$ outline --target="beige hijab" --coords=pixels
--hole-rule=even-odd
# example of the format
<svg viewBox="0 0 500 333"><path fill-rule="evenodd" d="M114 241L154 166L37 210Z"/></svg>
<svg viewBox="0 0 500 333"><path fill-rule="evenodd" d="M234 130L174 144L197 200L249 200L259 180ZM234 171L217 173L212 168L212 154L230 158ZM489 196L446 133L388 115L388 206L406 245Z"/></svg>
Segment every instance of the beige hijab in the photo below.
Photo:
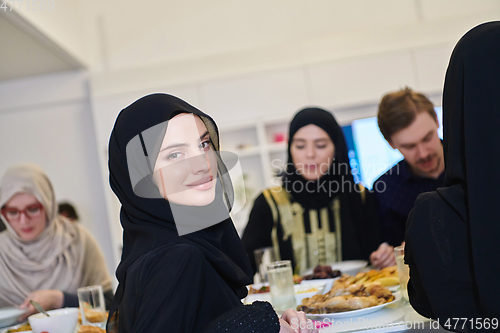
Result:
<svg viewBox="0 0 500 333"><path fill-rule="evenodd" d="M0 233L0 307L20 305L31 291L46 289L55 289L76 294L77 288L90 285L102 285L105 291L111 290L111 281L107 272L103 256L93 237L82 227L78 224L74 224L58 216L56 202L52 186L46 174L37 166L26 164L13 167L7 170L0 182L0 207L3 207L16 193L27 193L33 195L44 206L47 216L47 225L45 229L35 240L28 242L22 241L3 216L1 217L7 229Z"/></svg>

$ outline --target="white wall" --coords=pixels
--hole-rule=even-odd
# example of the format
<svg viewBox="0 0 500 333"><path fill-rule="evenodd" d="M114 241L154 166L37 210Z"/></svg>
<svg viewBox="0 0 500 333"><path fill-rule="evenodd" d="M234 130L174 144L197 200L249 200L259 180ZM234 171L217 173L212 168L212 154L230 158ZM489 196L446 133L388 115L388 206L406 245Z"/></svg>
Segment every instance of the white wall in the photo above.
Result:
<svg viewBox="0 0 500 333"><path fill-rule="evenodd" d="M97 156L95 134L89 102L87 74L82 72L68 72L9 82L0 84L0 153L0 175L4 173L7 168L17 163L30 162L40 165L46 172L52 181L58 201L67 200L73 202L79 214L81 223L93 234L104 253L109 272L113 275L118 259L114 250L104 197L102 179Z"/></svg>
<svg viewBox="0 0 500 333"><path fill-rule="evenodd" d="M442 90L447 64L455 43L439 44L378 53L351 58L331 60L297 66L230 75L223 77L214 73L203 72L198 78L190 72L186 75L190 79L188 84L181 76L177 82L165 67L158 67L155 75L154 71L108 72L91 75L91 89L95 115L97 135L102 144L108 137L114 120L119 110L143 95L155 92L164 92L179 96L214 117L219 124L225 125L250 119L291 115L302 107L309 105L318 105L343 114L341 121L346 122L362 117L373 116L379 99L386 93L407 86L431 95L439 94ZM350 109L351 115L345 114L344 109ZM353 111L358 107L362 107L362 111ZM373 105L368 110L365 105Z"/></svg>

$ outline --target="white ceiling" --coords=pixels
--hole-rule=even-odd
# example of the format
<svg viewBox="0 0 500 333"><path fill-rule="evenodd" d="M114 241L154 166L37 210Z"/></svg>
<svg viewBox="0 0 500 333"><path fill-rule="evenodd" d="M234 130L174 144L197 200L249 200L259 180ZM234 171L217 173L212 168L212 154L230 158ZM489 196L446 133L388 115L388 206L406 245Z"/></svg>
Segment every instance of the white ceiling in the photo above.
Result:
<svg viewBox="0 0 500 333"><path fill-rule="evenodd" d="M490 20L498 20L500 12L500 0L494 0L323 0L300 1L286 0L259 0L245 1L223 0L148 1L148 5L138 9L133 0L80 0L79 10L83 28L85 56L93 72L140 70L147 68L182 62L201 63L226 57L238 60L247 55L261 54L269 57L286 47L288 54L281 54L281 61L285 62L291 58L307 63L362 55L419 45L430 45L445 42L456 42L467 30L480 23ZM71 40L78 38L76 32Z"/></svg>
<svg viewBox="0 0 500 333"><path fill-rule="evenodd" d="M30 11L21 6L12 12L0 10L0 81L61 71L86 68L93 74L151 70L167 65L181 72L182 77L188 76L185 69L201 67L225 72L232 65L240 68L242 63L248 64L253 71L261 67L254 65L260 61L264 67L274 68L273 57L283 66L351 58L368 54L455 42L470 28L485 21L497 20L500 14L500 1L496 0L349 0L316 0L312 1L266 0L241 1L223 0L150 1L138 10L134 0L66 0L57 2L56 9L50 12Z"/></svg>
<svg viewBox="0 0 500 333"><path fill-rule="evenodd" d="M14 11L10 12L6 12L0 11L0 82L10 80L45 74L68 70L85 68L84 66L57 45L31 26L28 22L17 15Z"/></svg>

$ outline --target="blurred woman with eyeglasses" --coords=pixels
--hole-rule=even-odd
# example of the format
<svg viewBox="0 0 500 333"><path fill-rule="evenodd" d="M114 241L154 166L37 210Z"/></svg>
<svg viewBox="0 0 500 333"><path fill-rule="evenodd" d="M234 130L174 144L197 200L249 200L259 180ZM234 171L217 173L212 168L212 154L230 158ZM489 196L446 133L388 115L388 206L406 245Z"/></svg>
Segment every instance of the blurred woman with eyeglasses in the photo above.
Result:
<svg viewBox="0 0 500 333"><path fill-rule="evenodd" d="M34 300L47 310L58 308L78 306L77 288L92 285L102 285L107 299L112 300L111 282L101 251L92 236L81 225L71 223L58 215L54 192L50 181L45 173L37 166L26 164L9 168L0 181L0 196L1 218L6 227L0 234L0 308L11 306L19 306L27 310L19 319L22 320L36 311L28 301Z"/></svg>

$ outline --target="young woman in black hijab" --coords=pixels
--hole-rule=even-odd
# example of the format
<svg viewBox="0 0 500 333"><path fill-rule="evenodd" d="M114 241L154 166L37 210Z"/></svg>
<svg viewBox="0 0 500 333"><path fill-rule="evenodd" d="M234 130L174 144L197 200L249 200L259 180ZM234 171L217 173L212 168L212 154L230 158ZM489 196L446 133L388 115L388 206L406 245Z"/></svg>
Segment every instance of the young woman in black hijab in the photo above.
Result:
<svg viewBox="0 0 500 333"><path fill-rule="evenodd" d="M229 215L233 199L231 182L226 165L219 150L218 129L210 117L178 98L164 94L154 94L142 98L123 110L119 115L110 138L109 155L110 185L122 204L120 219L124 230L122 259L116 273L119 283L110 312L108 332L216 332L222 330L233 332L279 332L293 332L288 324L294 318L300 322L306 322L305 315L289 309L280 320L269 303L255 303L251 306L243 306L240 299L246 296L251 273L251 267Z"/></svg>
<svg viewBox="0 0 500 333"><path fill-rule="evenodd" d="M351 259L368 259L371 252L377 249L379 241L375 207L372 194L356 185L351 173L346 142L342 130L330 112L317 108L306 108L297 113L291 122L289 131L288 162L282 176L282 185L266 190L256 199L246 228L242 240L255 271L254 250L259 248L272 246L278 259L292 260L296 274L316 265Z"/></svg>
<svg viewBox="0 0 500 333"><path fill-rule="evenodd" d="M454 49L446 75L443 97L443 112L445 171L445 187L419 196L407 223L405 258L410 267L410 278L408 289L411 304L421 315L438 319L443 328L455 331L499 330L500 308L497 289L500 273L500 258L498 251L500 232L497 209L500 201L498 167L500 160L500 47L500 21L478 25L463 36ZM458 325L454 318L460 318Z"/></svg>

